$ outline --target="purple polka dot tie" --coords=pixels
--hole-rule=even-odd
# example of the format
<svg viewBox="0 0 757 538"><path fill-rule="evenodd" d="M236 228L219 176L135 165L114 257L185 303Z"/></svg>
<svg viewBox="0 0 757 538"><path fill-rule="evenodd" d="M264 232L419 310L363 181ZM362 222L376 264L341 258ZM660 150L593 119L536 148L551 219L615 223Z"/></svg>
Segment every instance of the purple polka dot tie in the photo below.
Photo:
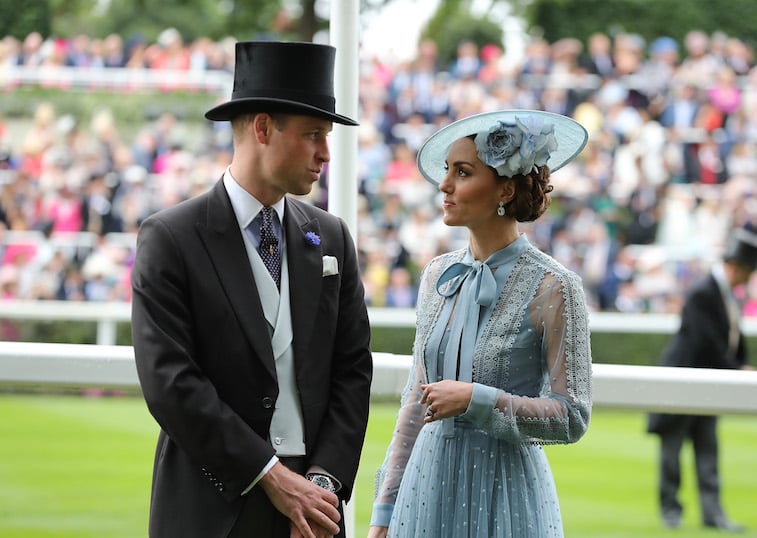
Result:
<svg viewBox="0 0 757 538"><path fill-rule="evenodd" d="M264 206L261 211L262 219L260 234L260 242L258 250L261 258L271 275L277 286L280 287L281 262L278 239L273 230L273 209L269 206Z"/></svg>

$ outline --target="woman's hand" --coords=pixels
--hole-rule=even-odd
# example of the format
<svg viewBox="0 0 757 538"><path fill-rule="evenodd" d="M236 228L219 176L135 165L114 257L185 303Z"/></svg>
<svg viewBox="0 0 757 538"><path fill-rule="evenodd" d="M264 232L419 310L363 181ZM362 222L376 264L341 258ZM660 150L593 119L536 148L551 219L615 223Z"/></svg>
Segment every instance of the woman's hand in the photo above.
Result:
<svg viewBox="0 0 757 538"><path fill-rule="evenodd" d="M388 527L370 526L367 538L386 538L388 531Z"/></svg>
<svg viewBox="0 0 757 538"><path fill-rule="evenodd" d="M427 423L440 419L458 416L464 413L467 409L470 403L472 395L473 387L472 383L450 380L443 380L438 382L421 385L422 393L420 403L428 406L427 412L424 421Z"/></svg>

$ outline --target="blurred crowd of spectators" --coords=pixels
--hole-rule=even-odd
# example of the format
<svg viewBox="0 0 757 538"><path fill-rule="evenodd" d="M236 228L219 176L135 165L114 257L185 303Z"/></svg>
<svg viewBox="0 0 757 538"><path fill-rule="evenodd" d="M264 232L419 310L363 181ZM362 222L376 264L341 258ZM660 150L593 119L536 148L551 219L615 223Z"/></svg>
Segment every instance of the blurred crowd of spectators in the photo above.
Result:
<svg viewBox="0 0 757 538"><path fill-rule="evenodd" d="M727 232L735 226L752 226L757 218L757 73L753 46L737 38L693 30L680 42L664 35L649 42L634 34L593 34L585 45L572 37L551 43L536 38L527 43L523 57L515 59L495 43L481 48L470 42L459 43L456 58L442 65L434 42L422 41L413 60L393 61L362 50L359 79L359 193L358 242L368 305L413 307L420 268L434 255L466 244L465 229L447 228L440 220L438 192L417 173L415 152L432 131L463 116L500 108L535 108L576 117L591 134L582 156L555 174L552 207L539 221L521 227L531 241L582 276L592 310L631 312L678 312L684 290L719 256ZM127 138L111 115L104 111L88 120L57 114L52 104L40 104L27 132L12 141L0 117L0 219L3 229L0 275L1 296L38 299L129 300L129 272L136 230L144 216L208 189L222 174L231 157L229 126L163 114ZM59 65L80 69L117 68L233 71L233 40L184 42L179 32L169 28L153 43L113 35L100 40L81 35L67 41L31 35L21 42L7 37L0 42L0 76L5 65ZM326 206L327 173L309 198L316 204ZM177 136L189 121L201 126L191 144ZM743 289L744 312L757 315L752 293Z"/></svg>

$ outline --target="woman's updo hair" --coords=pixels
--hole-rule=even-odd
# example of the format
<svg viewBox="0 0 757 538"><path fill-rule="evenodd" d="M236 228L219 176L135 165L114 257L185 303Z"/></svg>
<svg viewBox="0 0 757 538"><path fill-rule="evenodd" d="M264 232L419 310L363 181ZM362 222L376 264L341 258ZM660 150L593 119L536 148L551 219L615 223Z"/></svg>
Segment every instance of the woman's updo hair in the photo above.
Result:
<svg viewBox="0 0 757 538"><path fill-rule="evenodd" d="M519 222L527 222L534 221L544 213L550 205L553 187L550 183L550 170L547 165L537 167L538 171L533 171L526 174L517 174L510 178L505 178L498 176L501 180L513 181L515 185L515 194L511 201L505 205L506 214L514 218Z"/></svg>

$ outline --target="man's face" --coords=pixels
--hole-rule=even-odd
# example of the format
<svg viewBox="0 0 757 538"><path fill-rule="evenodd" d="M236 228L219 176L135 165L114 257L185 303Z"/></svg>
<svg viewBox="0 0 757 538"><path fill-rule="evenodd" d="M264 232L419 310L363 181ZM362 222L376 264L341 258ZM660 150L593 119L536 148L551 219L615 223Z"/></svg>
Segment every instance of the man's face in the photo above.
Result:
<svg viewBox="0 0 757 538"><path fill-rule="evenodd" d="M736 268L734 272L734 286L747 284L754 269L750 266L737 263L735 266Z"/></svg>
<svg viewBox="0 0 757 538"><path fill-rule="evenodd" d="M309 116L295 115L283 115L275 117L267 151L267 176L270 186L284 193L303 195L310 193L313 184L319 180L325 163L331 159L328 144L328 136L333 127L332 122L328 120Z"/></svg>

